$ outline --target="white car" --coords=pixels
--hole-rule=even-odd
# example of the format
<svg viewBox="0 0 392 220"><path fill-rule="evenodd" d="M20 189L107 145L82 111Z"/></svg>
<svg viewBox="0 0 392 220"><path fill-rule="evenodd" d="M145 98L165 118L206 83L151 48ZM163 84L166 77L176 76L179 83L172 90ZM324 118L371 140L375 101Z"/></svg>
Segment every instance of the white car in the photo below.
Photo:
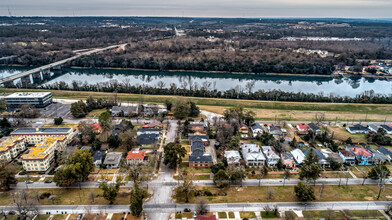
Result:
<svg viewBox="0 0 392 220"><path fill-rule="evenodd" d="M98 182L99 183L105 182L106 183L109 181L105 179L99 179Z"/></svg>

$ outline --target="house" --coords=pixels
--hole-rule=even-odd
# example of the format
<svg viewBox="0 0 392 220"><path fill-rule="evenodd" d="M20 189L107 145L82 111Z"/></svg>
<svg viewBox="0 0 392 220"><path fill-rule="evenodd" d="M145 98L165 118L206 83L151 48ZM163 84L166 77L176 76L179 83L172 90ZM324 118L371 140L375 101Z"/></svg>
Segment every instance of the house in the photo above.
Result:
<svg viewBox="0 0 392 220"><path fill-rule="evenodd" d="M390 162L390 160L387 156L382 153L379 152L375 150L370 147L367 147L368 152L372 154L372 162L375 164L385 164L386 162Z"/></svg>
<svg viewBox="0 0 392 220"><path fill-rule="evenodd" d="M308 131L309 130L309 126L305 124L297 124L296 127L298 130L299 131Z"/></svg>
<svg viewBox="0 0 392 220"><path fill-rule="evenodd" d="M295 168L296 164L296 162L293 155L289 152L283 152L281 155L281 159L283 163L286 167L287 168Z"/></svg>
<svg viewBox="0 0 392 220"><path fill-rule="evenodd" d="M189 126L189 130L193 133L199 133L206 134L206 129L204 123L191 123Z"/></svg>
<svg viewBox="0 0 392 220"><path fill-rule="evenodd" d="M352 152L354 154L358 165L371 165L372 163L372 154L370 153L366 150L360 146L351 146L347 145L346 148L346 150L348 150Z"/></svg>
<svg viewBox="0 0 392 220"><path fill-rule="evenodd" d="M162 134L162 130L161 129L151 128L141 128L137 129L137 135L146 134L155 134L159 135Z"/></svg>
<svg viewBox="0 0 392 220"><path fill-rule="evenodd" d="M90 146L83 146L79 149L82 150L88 149L91 153L92 150L92 147Z"/></svg>
<svg viewBox="0 0 392 220"><path fill-rule="evenodd" d="M103 155L107 152L105 151L99 151L101 150L97 151L93 154L93 163L95 164L96 168L100 168L100 167L102 164L102 159Z"/></svg>
<svg viewBox="0 0 392 220"><path fill-rule="evenodd" d="M254 144L241 144L242 155L243 155L245 161L247 166L250 167L260 167L265 165L266 159L263 153L258 145Z"/></svg>
<svg viewBox="0 0 392 220"><path fill-rule="evenodd" d="M241 124L239 130L239 134L240 132L241 137L248 137L249 129L247 125L243 124Z"/></svg>
<svg viewBox="0 0 392 220"><path fill-rule="evenodd" d="M128 165L135 165L145 163L147 161L146 152L147 151L141 150L136 150L134 151L129 151L127 156L126 159Z"/></svg>
<svg viewBox="0 0 392 220"><path fill-rule="evenodd" d="M318 126L314 123L309 123L308 126L309 126L309 130L310 130L317 135L319 135L323 132L322 131L319 126Z"/></svg>
<svg viewBox="0 0 392 220"><path fill-rule="evenodd" d="M377 125L371 124L369 125L368 126L369 130L376 132L378 131L379 127Z"/></svg>
<svg viewBox="0 0 392 220"><path fill-rule="evenodd" d="M380 128L384 129L387 134L392 134L392 127L388 125L380 125Z"/></svg>
<svg viewBox="0 0 392 220"><path fill-rule="evenodd" d="M207 145L209 140L209 136L207 135L189 135L188 138L189 144L192 145L192 141L193 142L197 140L201 140L203 143L205 147Z"/></svg>
<svg viewBox="0 0 392 220"><path fill-rule="evenodd" d="M150 145L157 144L159 137L159 135L157 134L141 134L137 136L137 141L138 145Z"/></svg>
<svg viewBox="0 0 392 220"><path fill-rule="evenodd" d="M104 166L105 164L107 168L118 168L119 165L122 157L122 153L120 152L108 152L103 163Z"/></svg>
<svg viewBox="0 0 392 220"><path fill-rule="evenodd" d="M225 157L227 161L228 165L233 165L237 166L241 163L240 162L241 157L239 151L233 150L226 150L224 154Z"/></svg>
<svg viewBox="0 0 392 220"><path fill-rule="evenodd" d="M98 134L102 133L103 130L100 124L98 123L94 123L90 124L90 125L93 131L93 133Z"/></svg>
<svg viewBox="0 0 392 220"><path fill-rule="evenodd" d="M307 148L304 152L305 156L306 155L312 151L313 151L314 155L318 158L318 160L317 164L323 167L323 168L325 167L329 167L330 165L323 153L321 153L318 149L311 147L309 148Z"/></svg>
<svg viewBox="0 0 392 220"><path fill-rule="evenodd" d="M157 121L158 122L155 122L143 125L142 128L149 128L162 129L163 127L162 123Z"/></svg>
<svg viewBox="0 0 392 220"><path fill-rule="evenodd" d="M274 135L282 135L283 133L280 126L276 126L271 125L267 127L269 128L268 129L269 133L270 133Z"/></svg>
<svg viewBox="0 0 392 220"><path fill-rule="evenodd" d="M326 149L322 149L320 150L323 155L327 158L332 158L337 162L341 164L343 163L343 161L339 154L340 153L333 152L331 149L327 148Z"/></svg>
<svg viewBox="0 0 392 220"><path fill-rule="evenodd" d="M362 124L357 124L355 125L350 127L346 127L346 129L349 133L353 134L364 133L364 134L368 133L369 129L369 128L366 127L361 125Z"/></svg>
<svg viewBox="0 0 392 220"><path fill-rule="evenodd" d="M263 130L262 126L258 123L254 123L251 127L251 132L252 130L253 137L257 137L257 135L262 133L263 131Z"/></svg>
<svg viewBox="0 0 392 220"><path fill-rule="evenodd" d="M347 164L351 166L354 166L356 163L355 154L348 150L340 150L339 153L339 155L342 159L343 163Z"/></svg>
<svg viewBox="0 0 392 220"><path fill-rule="evenodd" d="M189 167L194 168L207 168L211 167L213 163L212 160L212 156L204 153L204 144L201 140L197 140L193 142L192 143L191 147L192 153L193 154L189 156Z"/></svg>
<svg viewBox="0 0 392 220"><path fill-rule="evenodd" d="M138 114L138 105L134 105L132 106L113 106L111 110L111 112L112 116L125 117L133 116Z"/></svg>
<svg viewBox="0 0 392 220"><path fill-rule="evenodd" d="M290 152L293 156L297 166L303 164L304 160L305 160L305 156L303 152L299 149L295 149Z"/></svg>
<svg viewBox="0 0 392 220"><path fill-rule="evenodd" d="M262 146L262 152L263 152L266 159L266 162L267 166L276 166L280 158L275 152L274 148L271 146Z"/></svg>
<svg viewBox="0 0 392 220"><path fill-rule="evenodd" d="M216 220L216 215L198 215L197 218L197 220Z"/></svg>
<svg viewBox="0 0 392 220"><path fill-rule="evenodd" d="M383 154L387 157L392 161L392 151L384 147L380 147L376 150L379 152Z"/></svg>

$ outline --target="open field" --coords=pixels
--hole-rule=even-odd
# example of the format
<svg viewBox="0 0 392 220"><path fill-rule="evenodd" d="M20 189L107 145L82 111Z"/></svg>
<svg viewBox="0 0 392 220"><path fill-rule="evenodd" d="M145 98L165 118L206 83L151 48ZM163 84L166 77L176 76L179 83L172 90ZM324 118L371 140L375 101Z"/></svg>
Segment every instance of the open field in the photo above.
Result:
<svg viewBox="0 0 392 220"><path fill-rule="evenodd" d="M360 143L367 142L365 134L351 134L347 131L345 127L332 125L328 127L331 133L333 133L335 139L342 140L340 141L345 141L350 137L354 143Z"/></svg>
<svg viewBox="0 0 392 220"><path fill-rule="evenodd" d="M336 119L341 121L352 120L365 120L368 113L367 121L384 121L386 117L392 117L392 108L386 104L363 104L341 103L318 103L296 102L283 102L267 101L247 100L225 99L186 97L199 105L202 110L206 110L217 113L222 113L226 107L241 106L256 111L257 115L256 118L266 120L274 120L275 116L281 120L312 120L315 113L324 112L327 120L335 121ZM85 99L90 95L94 95L95 98L106 98L114 93L94 92L72 91L46 90L38 89L15 89L1 88L0 93L11 93L17 91L21 92L26 91L48 91L52 92L54 98L75 99ZM167 99L171 100L176 98L176 96L143 95L146 103L162 103ZM138 102L141 95L137 94L130 94L118 93L117 95L120 102Z"/></svg>
<svg viewBox="0 0 392 220"><path fill-rule="evenodd" d="M209 189L214 196L206 196L206 199L211 203L235 203L258 202L297 202L297 200L294 191L294 186L263 186L259 187L255 186L246 186L242 187L232 187L223 189L219 189L215 187L204 187L199 189ZM320 186L315 186L314 189L316 200L321 202L332 201L375 201L378 193L378 185L351 185L347 186L343 185L346 181L342 180L342 186L332 185L325 186L322 196L320 196ZM382 194L381 193L380 201L387 200L385 199L392 194L392 187L386 187ZM271 200L267 200L267 193L268 189L272 190L274 195ZM181 194L177 198L177 202L183 202L184 198ZM190 200L191 203L196 201L199 198L195 197ZM228 195L223 196L223 192Z"/></svg>
<svg viewBox="0 0 392 220"><path fill-rule="evenodd" d="M379 211L375 210L346 210L342 211L303 211L304 218L307 219L343 219L347 218L352 219L364 219L362 218L371 219L385 219L385 218Z"/></svg>
<svg viewBox="0 0 392 220"><path fill-rule="evenodd" d="M83 205L105 205L110 203L102 197L102 190L97 188L84 188L80 189L76 188L67 189L57 188L52 189L39 189L29 190L29 196L33 199L37 199L41 205L76 205L74 204ZM114 204L129 204L129 188L121 188L116 200ZM8 205L12 200L10 192L4 192L0 194L0 205ZM52 202L49 198L40 199L39 196L44 193L49 193L52 195L56 195L57 199ZM93 204L89 196L92 191L95 195L95 200Z"/></svg>

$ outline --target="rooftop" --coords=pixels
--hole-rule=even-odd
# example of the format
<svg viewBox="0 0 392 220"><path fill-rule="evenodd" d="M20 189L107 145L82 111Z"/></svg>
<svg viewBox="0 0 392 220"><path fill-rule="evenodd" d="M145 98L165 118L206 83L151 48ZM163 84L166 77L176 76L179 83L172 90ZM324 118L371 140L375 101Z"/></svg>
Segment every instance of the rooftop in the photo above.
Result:
<svg viewBox="0 0 392 220"><path fill-rule="evenodd" d="M36 133L40 133L45 134L43 133L50 134L65 134L70 133L68 132L72 130L72 128L18 128L9 135L13 135L28 134Z"/></svg>
<svg viewBox="0 0 392 220"><path fill-rule="evenodd" d="M42 142L36 145L35 147L31 148L27 154L23 154L21 158L21 159L28 160L41 160L45 159L48 155L47 151L46 150L53 145L56 141L65 139L65 137L48 137Z"/></svg>
<svg viewBox="0 0 392 220"><path fill-rule="evenodd" d="M4 98L41 98L51 94L51 92L17 92L12 94L11 94Z"/></svg>
<svg viewBox="0 0 392 220"><path fill-rule="evenodd" d="M0 139L1 143L0 141L0 152L2 152L6 151L10 148L14 146L15 146L16 142L22 141L25 139L18 137L19 138L15 138L9 137L11 138L4 138Z"/></svg>
<svg viewBox="0 0 392 220"><path fill-rule="evenodd" d="M142 150L138 151L140 150L136 150L134 151L129 151L127 156L126 159L144 159L146 151Z"/></svg>

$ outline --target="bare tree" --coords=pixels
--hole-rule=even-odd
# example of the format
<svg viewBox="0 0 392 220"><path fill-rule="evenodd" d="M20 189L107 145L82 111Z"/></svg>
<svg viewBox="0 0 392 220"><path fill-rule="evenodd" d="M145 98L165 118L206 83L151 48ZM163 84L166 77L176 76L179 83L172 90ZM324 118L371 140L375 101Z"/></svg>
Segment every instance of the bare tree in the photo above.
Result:
<svg viewBox="0 0 392 220"><path fill-rule="evenodd" d="M322 198L325 187L325 183L323 181L320 187L320 198Z"/></svg>
<svg viewBox="0 0 392 220"><path fill-rule="evenodd" d="M368 174L364 172L361 173L363 180L362 185L364 185L367 178L368 178Z"/></svg>
<svg viewBox="0 0 392 220"><path fill-rule="evenodd" d="M90 198L91 203L95 203L95 199L96 195L94 190L90 190L89 195L88 193L89 200Z"/></svg>
<svg viewBox="0 0 392 220"><path fill-rule="evenodd" d="M271 210L271 208L268 204L263 207L263 208L267 215L268 215Z"/></svg>
<svg viewBox="0 0 392 220"><path fill-rule="evenodd" d="M333 220L337 218L336 217L335 213L332 209L328 209L327 212L327 218L325 219L329 220Z"/></svg>
<svg viewBox="0 0 392 220"><path fill-rule="evenodd" d="M53 205L58 198L58 196L56 195L50 195L48 199L52 201L52 203Z"/></svg>
<svg viewBox="0 0 392 220"><path fill-rule="evenodd" d="M11 194L13 201L14 206L16 207L16 211L19 216L23 219L27 218L30 215L34 216L35 215L39 214L38 203L36 200L28 196L28 191L26 190L19 190L12 193Z"/></svg>
<svg viewBox="0 0 392 220"><path fill-rule="evenodd" d="M252 93L252 91L255 85L255 81L250 81L246 83L245 87L248 91L248 94Z"/></svg>
<svg viewBox="0 0 392 220"><path fill-rule="evenodd" d="M164 88L166 84L162 81L158 81L160 82L157 82L157 86L159 89L163 89Z"/></svg>
<svg viewBox="0 0 392 220"><path fill-rule="evenodd" d="M207 213L208 213L209 209L208 208L208 204L206 199L204 198L200 198L197 204L196 210L199 215L203 215Z"/></svg>
<svg viewBox="0 0 392 220"><path fill-rule="evenodd" d="M267 200L272 200L274 197L274 189L271 187L268 188L266 194L267 192Z"/></svg>

